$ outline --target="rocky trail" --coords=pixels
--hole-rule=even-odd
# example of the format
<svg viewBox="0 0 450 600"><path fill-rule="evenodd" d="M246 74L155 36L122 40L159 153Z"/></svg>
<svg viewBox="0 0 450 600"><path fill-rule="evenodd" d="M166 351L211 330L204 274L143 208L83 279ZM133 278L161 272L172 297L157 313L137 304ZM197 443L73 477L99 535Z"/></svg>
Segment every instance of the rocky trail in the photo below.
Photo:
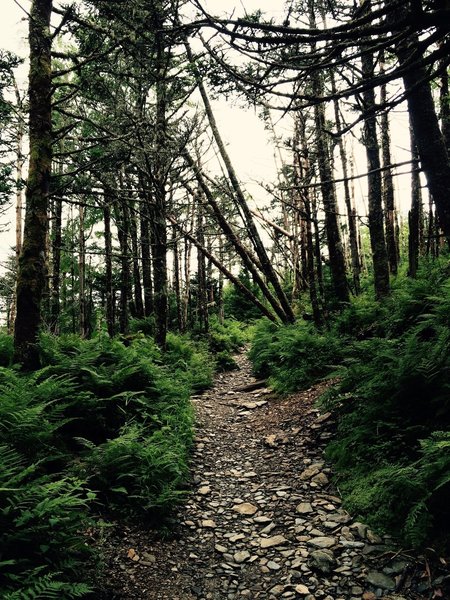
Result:
<svg viewBox="0 0 450 600"><path fill-rule="evenodd" d="M107 579L105 585L111 598L141 600L233 600L237 599L374 600L379 597L394 600L448 597L443 590L449 577L408 553L393 549L389 539L379 537L341 508L341 500L329 480L330 468L324 463L323 450L332 433L333 425L330 415L321 415L313 405L323 385L287 398L276 398L252 378L247 357L242 353L237 358L241 370L218 375L213 389L193 399L197 415L196 444L192 466L192 494L177 514L175 532L166 537L144 529L118 523L108 528L102 543L107 557Z"/></svg>

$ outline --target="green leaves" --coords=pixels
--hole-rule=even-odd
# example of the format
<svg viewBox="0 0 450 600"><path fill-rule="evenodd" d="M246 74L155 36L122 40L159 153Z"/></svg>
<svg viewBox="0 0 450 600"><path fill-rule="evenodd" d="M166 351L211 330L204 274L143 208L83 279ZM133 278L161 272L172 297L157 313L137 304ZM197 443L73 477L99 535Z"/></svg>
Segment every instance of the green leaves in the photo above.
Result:
<svg viewBox="0 0 450 600"><path fill-rule="evenodd" d="M188 452L192 439L192 410L188 396L195 385L206 385L211 377L205 363L210 360L206 352L200 352L195 344L174 336L169 343L170 350L164 357L150 340L139 338L126 347L120 342L101 337L94 340L82 340L74 336L56 338L42 335L41 350L44 368L31 375L0 367L0 545L2 552L0 567L0 597L24 600L30 598L78 598L89 592L89 586L79 580L86 577L86 562L96 565L82 533L89 525L89 513L93 505L131 515L149 516L168 512L183 496L181 489L186 481Z"/></svg>

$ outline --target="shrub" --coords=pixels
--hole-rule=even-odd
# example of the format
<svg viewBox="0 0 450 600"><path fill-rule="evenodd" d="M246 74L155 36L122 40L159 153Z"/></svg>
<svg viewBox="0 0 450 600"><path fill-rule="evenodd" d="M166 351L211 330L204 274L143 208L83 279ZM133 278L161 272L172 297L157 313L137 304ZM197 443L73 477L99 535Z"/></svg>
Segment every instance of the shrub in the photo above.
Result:
<svg viewBox="0 0 450 600"><path fill-rule="evenodd" d="M82 340L75 336L54 337L44 334L41 339L42 369L31 374L0 367L0 548L0 597L10 599L83 597L88 591L88 586L83 583L87 548L81 534L88 522L89 507L94 497L89 488L97 489L96 510L118 509L127 515L156 516L169 511L182 495L187 473L187 458L193 430L189 391L209 385L212 373L212 362L205 349L194 343L174 336L169 340L167 353L162 354L151 341L139 336L124 343L101 336L93 340Z"/></svg>
<svg viewBox="0 0 450 600"><path fill-rule="evenodd" d="M177 424L173 418L165 418L165 424L152 433L137 425L126 426L119 436L95 448L91 447L86 459L87 470L91 474L91 483L109 507L128 514L153 517L157 514L166 513L184 496L182 489L186 482L188 473L187 458L187 449L191 441L190 435L177 430ZM181 417L190 422L190 413Z"/></svg>
<svg viewBox="0 0 450 600"><path fill-rule="evenodd" d="M253 343L249 354L256 375L262 377L269 377L269 383L277 392L288 393L309 386L330 374L342 359L343 352L342 341L327 332L319 333L310 323L300 323L292 325L280 326L267 320L262 320L257 326Z"/></svg>
<svg viewBox="0 0 450 600"><path fill-rule="evenodd" d="M339 371L341 381L324 397L324 402L338 410L341 417L336 438L328 447L328 455L335 464L339 485L349 508L377 527L395 534L407 543L420 546L439 536L448 545L450 493L450 447L448 435L440 431L450 426L450 333L448 318L450 303L450 287L448 281L432 272L429 278L402 284L394 295L401 304L387 311L383 324L387 336L349 344L347 355Z"/></svg>
<svg viewBox="0 0 450 600"><path fill-rule="evenodd" d="M4 333L0 333L0 367L7 367L12 364L13 352L13 337Z"/></svg>
<svg viewBox="0 0 450 600"><path fill-rule="evenodd" d="M177 335L170 333L167 336L167 347L163 357L164 363L170 371L171 378L175 378L179 385L185 385L188 394L192 391L201 391L209 388L212 384L215 364L213 359L208 353L206 345L200 342L195 342L191 340L186 336Z"/></svg>
<svg viewBox="0 0 450 600"><path fill-rule="evenodd" d="M86 572L85 562L92 559L92 553L81 534L87 523L86 510L94 495L86 492L83 482L69 477L50 477L43 475L39 464L29 464L11 447L3 445L0 449L0 596L6 600L36 598L80 598L90 591L89 585L78 582L80 567Z"/></svg>
<svg viewBox="0 0 450 600"><path fill-rule="evenodd" d="M217 318L212 318L210 324L210 328L208 338L208 344L209 348L212 353L227 352L234 352L238 350L249 341L248 326L238 321L227 319L221 324Z"/></svg>

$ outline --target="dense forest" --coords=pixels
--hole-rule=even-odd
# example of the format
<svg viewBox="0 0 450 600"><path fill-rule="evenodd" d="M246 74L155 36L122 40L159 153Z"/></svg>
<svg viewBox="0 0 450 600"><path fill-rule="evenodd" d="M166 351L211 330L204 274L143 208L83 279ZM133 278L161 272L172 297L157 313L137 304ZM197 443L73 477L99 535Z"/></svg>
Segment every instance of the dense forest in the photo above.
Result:
<svg viewBox="0 0 450 600"><path fill-rule="evenodd" d="M102 597L102 532L114 518L168 531L175 511L189 496L195 417L190 397L212 387L215 374L239 368L233 354L248 350L254 373L279 399L320 384L319 408L337 421L325 454L347 511L415 553L432 546L435 559L448 554L450 513L450 195L449 6L438 0L288 0L276 10L245 11L245 0L234 11L199 0L82 0L66 3L49 0L18 2L28 25L28 57L0 49L0 211L15 227L15 244L0 268L0 597L5 599ZM227 125L216 116L219 101L258 115L273 149L276 176L250 194L227 145ZM17 74L24 68L30 70L26 90ZM406 135L397 125L400 113L408 123ZM421 598L445 597L434 590Z"/></svg>

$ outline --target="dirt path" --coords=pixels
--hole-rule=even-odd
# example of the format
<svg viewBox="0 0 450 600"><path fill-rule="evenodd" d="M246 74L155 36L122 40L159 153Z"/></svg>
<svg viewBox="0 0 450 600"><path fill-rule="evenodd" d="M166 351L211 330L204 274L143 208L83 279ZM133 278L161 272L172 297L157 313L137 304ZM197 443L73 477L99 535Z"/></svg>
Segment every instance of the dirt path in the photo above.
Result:
<svg viewBox="0 0 450 600"><path fill-rule="evenodd" d="M234 391L253 382L247 358L241 354L238 359L241 370L217 376L215 387L204 395L194 398L198 424L193 466L193 494L177 516L176 535L166 539L157 539L152 531L116 525L107 537L108 585L116 598L140 600L191 600L304 598L308 600L374 600L381 597L394 599L434 597L425 583L422 592L393 594L394 588L408 587L416 568L408 556L394 554L383 540L359 523L355 523L343 509L328 480L329 470L323 461L323 449L330 436L330 419L319 414L312 404L321 390L320 386L286 399L273 398L266 388L243 392Z"/></svg>

